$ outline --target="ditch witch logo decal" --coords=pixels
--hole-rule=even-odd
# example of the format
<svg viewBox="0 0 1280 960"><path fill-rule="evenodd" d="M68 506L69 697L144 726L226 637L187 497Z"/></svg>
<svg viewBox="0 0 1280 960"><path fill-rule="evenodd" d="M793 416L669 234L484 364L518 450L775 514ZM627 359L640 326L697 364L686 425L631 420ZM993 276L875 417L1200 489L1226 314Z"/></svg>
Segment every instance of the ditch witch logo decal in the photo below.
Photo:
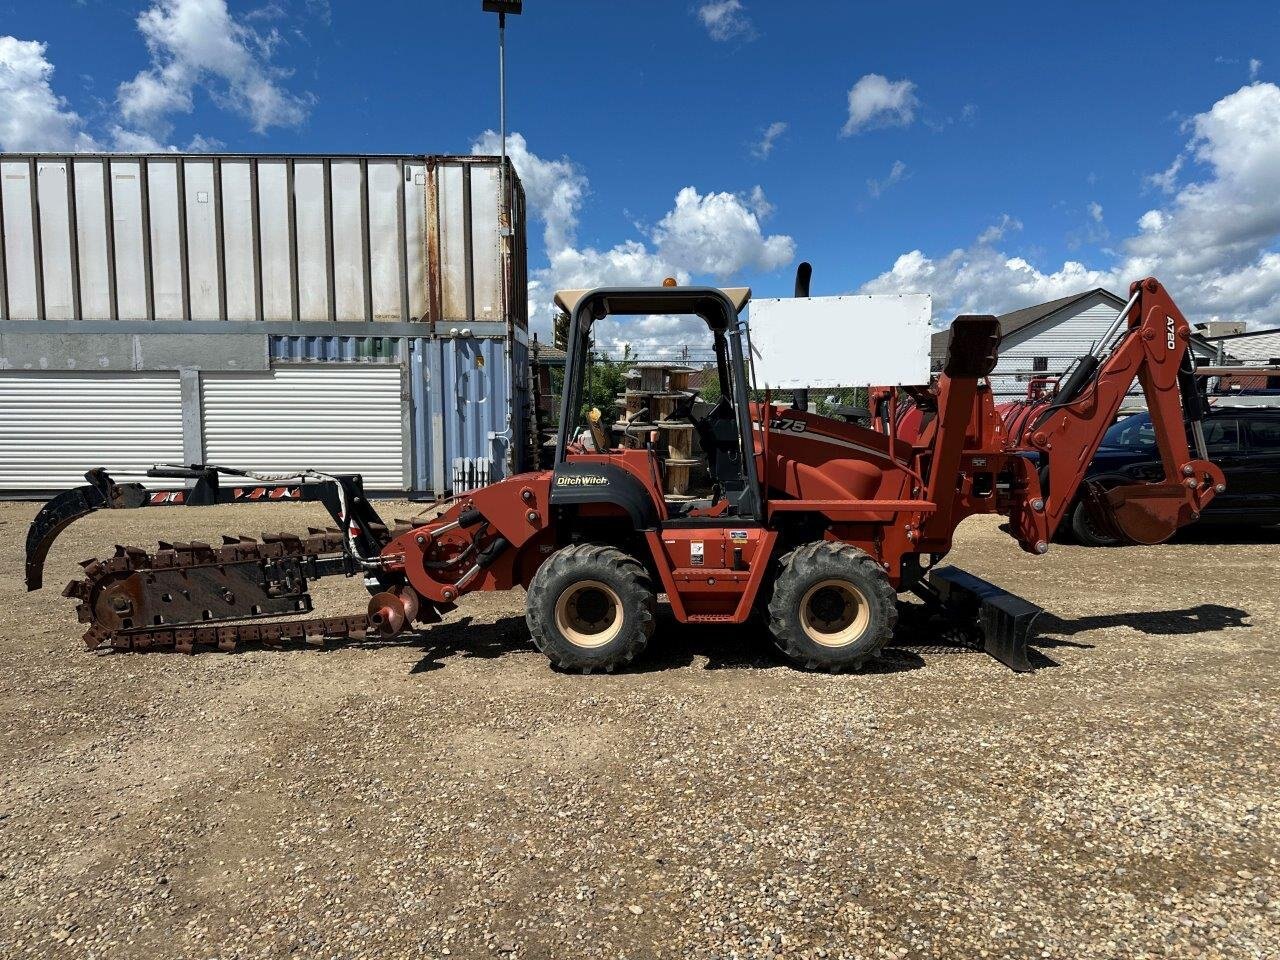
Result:
<svg viewBox="0 0 1280 960"><path fill-rule="evenodd" d="M609 481L606 477L597 475L567 475L565 476L558 476L555 481L556 487L597 486L607 485Z"/></svg>

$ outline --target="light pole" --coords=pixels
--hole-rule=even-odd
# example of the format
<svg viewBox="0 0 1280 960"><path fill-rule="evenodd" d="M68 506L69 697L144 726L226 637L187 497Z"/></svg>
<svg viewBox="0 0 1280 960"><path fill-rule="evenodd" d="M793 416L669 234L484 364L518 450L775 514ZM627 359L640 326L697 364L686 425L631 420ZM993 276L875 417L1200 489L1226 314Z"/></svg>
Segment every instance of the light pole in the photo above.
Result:
<svg viewBox="0 0 1280 960"><path fill-rule="evenodd" d="M518 15L522 12L522 0L482 0L482 11L497 13L499 32L500 163L498 211L500 242L507 266L512 262L512 240L513 232L509 205L507 201L506 174L507 154L506 145L505 60L505 27L507 14ZM504 316L511 315L513 276L505 267L502 271L502 304ZM505 459L509 474L514 472L515 460L511 431L506 432ZM508 358L513 356L516 327L514 323L508 326L506 349ZM508 421L513 423L514 407L514 393L508 397L507 406ZM497 434L490 434L491 439L497 439Z"/></svg>
<svg viewBox="0 0 1280 960"><path fill-rule="evenodd" d="M482 0L482 10L498 13L499 42L500 143L501 158L500 165L499 217L502 236L510 236L511 230L505 183L506 153L505 55L505 27L507 14L518 15L522 12L523 0Z"/></svg>

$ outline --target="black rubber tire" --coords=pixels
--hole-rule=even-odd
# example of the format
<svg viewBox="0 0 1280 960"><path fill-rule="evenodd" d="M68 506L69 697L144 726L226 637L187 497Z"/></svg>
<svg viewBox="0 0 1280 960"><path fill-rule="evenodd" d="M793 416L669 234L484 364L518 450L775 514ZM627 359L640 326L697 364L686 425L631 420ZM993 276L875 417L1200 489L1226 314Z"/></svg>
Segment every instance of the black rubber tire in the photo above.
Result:
<svg viewBox="0 0 1280 960"><path fill-rule="evenodd" d="M592 544L566 546L549 557L537 570L527 592L526 619L535 645L557 668L588 673L595 671L612 672L631 663L645 648L654 631L656 599L652 578L640 562L614 547ZM602 598L611 618L616 618L620 608L621 622L614 636L596 646L578 644L562 629L557 607L563 597L572 604L574 587L592 590L597 599ZM593 582L604 587L581 588L583 582ZM612 629L614 620L609 618L603 632Z"/></svg>
<svg viewBox="0 0 1280 960"><path fill-rule="evenodd" d="M779 649L796 664L806 669L833 672L856 670L873 658L892 637L898 616L896 594L880 564L864 551L848 544L822 541L800 546L783 557L769 604L770 630ZM858 607L865 607L865 624L862 611L847 629L854 631L837 645L819 642L812 638L803 621L809 616L801 609L815 600L810 594L828 581L841 582L857 593Z"/></svg>
<svg viewBox="0 0 1280 960"><path fill-rule="evenodd" d="M1071 515L1071 527L1073 536L1078 544L1090 547L1113 547L1121 545L1122 541L1105 533L1097 527L1088 513L1088 508L1084 502L1080 501L1073 507Z"/></svg>

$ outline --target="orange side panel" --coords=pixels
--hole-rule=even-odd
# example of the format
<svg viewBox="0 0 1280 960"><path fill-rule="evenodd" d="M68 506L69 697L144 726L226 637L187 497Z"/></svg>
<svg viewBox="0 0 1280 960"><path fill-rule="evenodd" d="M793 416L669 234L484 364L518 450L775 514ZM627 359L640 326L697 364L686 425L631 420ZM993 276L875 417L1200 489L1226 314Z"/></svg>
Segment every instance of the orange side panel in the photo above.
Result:
<svg viewBox="0 0 1280 960"><path fill-rule="evenodd" d="M777 539L776 532L757 527L739 528L698 528L670 529L645 534L677 621L690 621L741 623L747 619L754 604Z"/></svg>

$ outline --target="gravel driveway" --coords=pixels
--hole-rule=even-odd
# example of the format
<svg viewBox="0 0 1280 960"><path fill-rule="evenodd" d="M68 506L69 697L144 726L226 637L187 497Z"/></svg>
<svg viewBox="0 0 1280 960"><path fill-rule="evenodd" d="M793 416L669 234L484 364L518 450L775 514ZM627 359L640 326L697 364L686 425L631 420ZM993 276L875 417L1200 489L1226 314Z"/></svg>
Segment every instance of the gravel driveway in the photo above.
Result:
<svg viewBox="0 0 1280 960"><path fill-rule="evenodd" d="M82 649L72 603L57 595L79 560L127 543L303 528L322 519L302 505L106 513L72 526L55 548L45 592L22 592L19 550L33 505L0 503L0 724L0 957L136 957L877 957L1280 957L1280 765L1277 655L1280 651L1280 535L1264 533L1227 545L1202 537L1160 548L1092 551L1066 545L1033 559L984 519L965 523L952 561L1043 605L1040 671L1016 676L982 655L891 651L862 675L806 675L784 665L754 629L678 627L667 615L635 672L587 677L554 673L529 643L519 594L472 597L449 620L415 641L316 650L90 655ZM359 583L327 581L316 590L323 614L364 608Z"/></svg>

